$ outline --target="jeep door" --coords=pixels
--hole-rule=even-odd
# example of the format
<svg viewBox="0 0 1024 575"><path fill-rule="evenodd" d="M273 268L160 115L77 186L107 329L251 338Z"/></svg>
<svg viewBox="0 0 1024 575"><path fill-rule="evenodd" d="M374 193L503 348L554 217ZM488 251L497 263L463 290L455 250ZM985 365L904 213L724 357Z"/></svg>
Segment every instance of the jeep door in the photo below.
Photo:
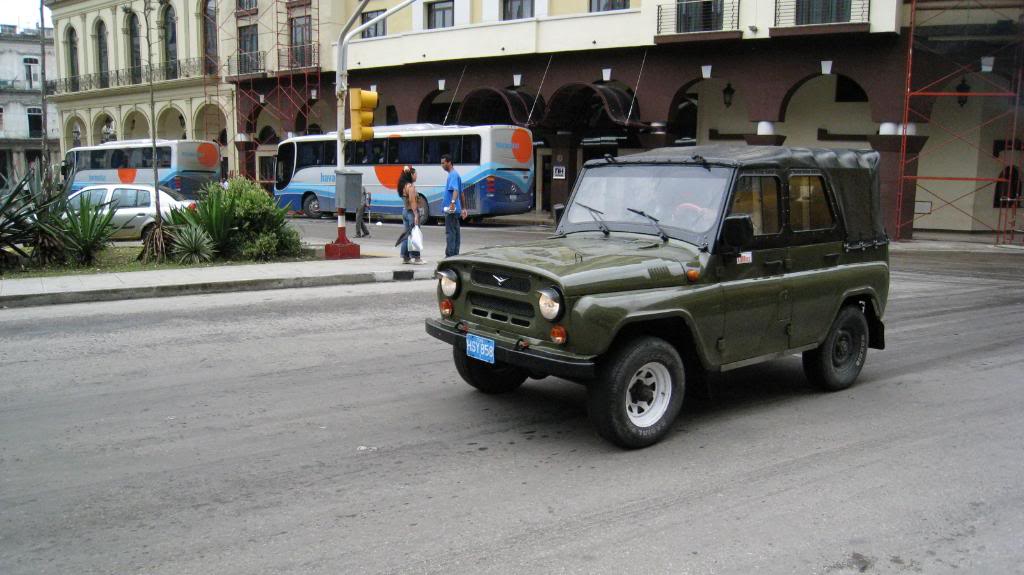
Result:
<svg viewBox="0 0 1024 575"><path fill-rule="evenodd" d="M790 333L790 347L795 348L818 343L830 327L840 293L841 278L837 268L844 253L841 228L834 193L823 174L816 172L794 171L789 174L786 188L787 216L786 232L789 237L788 259L791 267L789 277L793 303L792 322Z"/></svg>
<svg viewBox="0 0 1024 575"><path fill-rule="evenodd" d="M744 173L737 178L730 204L729 214L750 214L754 229L754 239L752 245L739 248L738 253L723 254L719 274L724 296L724 313L723 338L719 345L724 365L783 351L788 347L787 327L790 321L791 305L785 270L786 247L783 234L784 217L781 179L773 173Z"/></svg>

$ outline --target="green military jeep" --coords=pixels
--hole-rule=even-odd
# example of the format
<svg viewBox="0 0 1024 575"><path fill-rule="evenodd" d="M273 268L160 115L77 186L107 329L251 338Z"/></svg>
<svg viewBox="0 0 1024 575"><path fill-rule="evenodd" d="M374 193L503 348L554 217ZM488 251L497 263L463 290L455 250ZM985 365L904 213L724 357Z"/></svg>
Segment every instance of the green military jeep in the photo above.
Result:
<svg viewBox="0 0 1024 575"><path fill-rule="evenodd" d="M587 385L589 414L600 435L622 447L647 447L665 436L681 408L687 383L701 382L710 371L724 371L802 352L805 376L825 390L842 390L852 385L863 367L868 347L884 349L883 315L889 288L888 246L879 205L877 153L870 151L760 147L705 146L659 149L635 155L587 162L553 237L525 245L485 248L443 260L438 266L440 319L427 319L426 332L452 345L457 372L471 385L488 394L515 390L527 379L553 375Z"/></svg>

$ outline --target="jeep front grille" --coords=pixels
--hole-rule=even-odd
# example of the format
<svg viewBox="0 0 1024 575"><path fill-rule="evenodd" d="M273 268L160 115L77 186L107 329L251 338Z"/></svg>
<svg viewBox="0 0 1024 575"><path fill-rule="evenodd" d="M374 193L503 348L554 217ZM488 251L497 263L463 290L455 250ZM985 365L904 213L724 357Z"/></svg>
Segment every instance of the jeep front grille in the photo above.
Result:
<svg viewBox="0 0 1024 575"><path fill-rule="evenodd" d="M529 277L525 276L474 268L471 274L471 278L474 283L485 286L511 290L522 293L528 293L530 290L530 281Z"/></svg>
<svg viewBox="0 0 1024 575"><path fill-rule="evenodd" d="M489 295L471 292L468 296L471 312L475 316L524 327L529 327L534 316L534 310L532 304Z"/></svg>

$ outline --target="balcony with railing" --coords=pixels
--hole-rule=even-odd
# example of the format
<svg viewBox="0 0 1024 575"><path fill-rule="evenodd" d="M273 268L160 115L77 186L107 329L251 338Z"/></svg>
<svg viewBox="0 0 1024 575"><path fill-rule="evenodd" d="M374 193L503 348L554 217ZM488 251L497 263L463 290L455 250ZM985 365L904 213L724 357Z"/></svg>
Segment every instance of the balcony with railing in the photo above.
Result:
<svg viewBox="0 0 1024 575"><path fill-rule="evenodd" d="M846 32L868 32L870 28L870 19L871 5L870 0L777 0L776 5L774 26L770 32L770 36L786 36L810 34Z"/></svg>
<svg viewBox="0 0 1024 575"><path fill-rule="evenodd" d="M319 46L314 44L291 46L279 49L278 54L278 69L291 71L319 67Z"/></svg>
<svg viewBox="0 0 1024 575"><path fill-rule="evenodd" d="M264 74L266 71L266 52L254 51L256 52L242 52L228 58L228 67L227 65L229 79Z"/></svg>
<svg viewBox="0 0 1024 575"><path fill-rule="evenodd" d="M82 75L73 77L61 78L55 81L56 94L64 94L143 84L148 84L150 80L154 82L163 82L181 79L189 79L212 75L204 71L203 58L193 58L182 60L176 60L153 66L137 66L118 70ZM215 67L211 65L208 69L215 71Z"/></svg>
<svg viewBox="0 0 1024 575"><path fill-rule="evenodd" d="M657 5L657 35L655 39L656 43L670 43L694 41L735 39L743 38L739 26L739 0L679 0Z"/></svg>

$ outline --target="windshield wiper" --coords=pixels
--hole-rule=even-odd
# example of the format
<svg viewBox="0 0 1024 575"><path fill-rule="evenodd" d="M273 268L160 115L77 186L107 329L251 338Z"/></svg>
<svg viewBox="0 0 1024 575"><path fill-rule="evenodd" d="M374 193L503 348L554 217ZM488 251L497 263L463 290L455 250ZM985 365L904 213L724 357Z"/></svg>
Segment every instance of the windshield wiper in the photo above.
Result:
<svg viewBox="0 0 1024 575"><path fill-rule="evenodd" d="M639 215L648 219L655 227L658 231L661 238L663 242L667 242L669 238L667 234L660 225L658 219L644 212L644 211L631 208L626 209L631 212Z"/></svg>
<svg viewBox="0 0 1024 575"><path fill-rule="evenodd" d="M575 205L578 205L588 210L595 222L597 222L601 230L606 237L610 235L610 230L601 217L605 214L601 211L579 202L575 202Z"/></svg>

